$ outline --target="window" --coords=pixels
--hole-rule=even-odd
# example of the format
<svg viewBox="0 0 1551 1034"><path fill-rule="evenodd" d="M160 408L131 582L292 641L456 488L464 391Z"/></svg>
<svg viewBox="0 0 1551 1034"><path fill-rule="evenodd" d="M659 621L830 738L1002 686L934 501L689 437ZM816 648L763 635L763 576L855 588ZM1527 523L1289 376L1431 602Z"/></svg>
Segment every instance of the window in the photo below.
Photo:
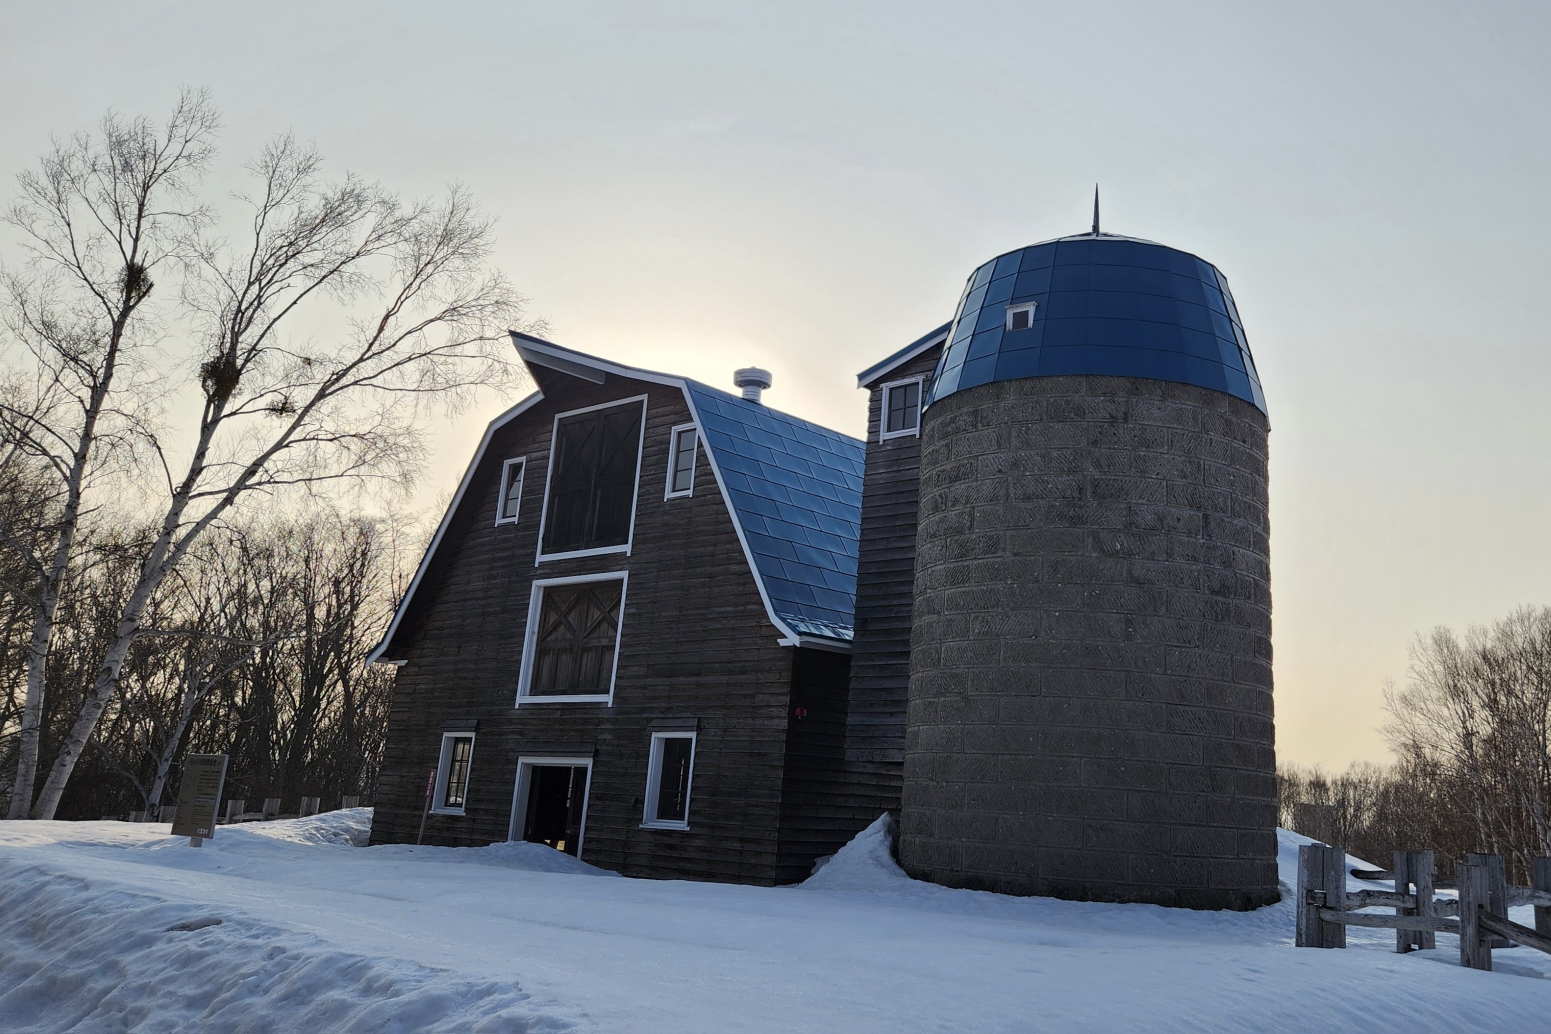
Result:
<svg viewBox="0 0 1551 1034"><path fill-rule="evenodd" d="M518 771L508 840L545 844L571 856L580 857L584 835L591 766L591 759L584 757L525 757L518 758Z"/></svg>
<svg viewBox="0 0 1551 1034"><path fill-rule="evenodd" d="M503 465L496 524L511 523L517 521L525 471L525 458L507 459Z"/></svg>
<svg viewBox="0 0 1551 1034"><path fill-rule="evenodd" d="M692 495L695 462L697 455L698 435L694 424L688 424L673 428L670 443L670 456L665 499Z"/></svg>
<svg viewBox="0 0 1551 1034"><path fill-rule="evenodd" d="M474 739L474 734L467 732L443 733L435 786L433 793L433 811L440 813L464 814Z"/></svg>
<svg viewBox="0 0 1551 1034"><path fill-rule="evenodd" d="M611 701L627 575L617 571L611 574L536 581L533 586L517 702Z"/></svg>
<svg viewBox="0 0 1551 1034"><path fill-rule="evenodd" d="M557 416L553 432L538 560L608 552L629 552L646 400L645 397Z"/></svg>
<svg viewBox="0 0 1551 1034"><path fill-rule="evenodd" d="M643 825L650 827L687 829L690 791L696 733L691 732L654 733L652 739Z"/></svg>
<svg viewBox="0 0 1551 1034"><path fill-rule="evenodd" d="M1029 302L1011 305L1006 309L1006 321L1005 330L1010 331L1026 330L1031 327L1033 314L1037 303Z"/></svg>
<svg viewBox="0 0 1551 1034"><path fill-rule="evenodd" d="M919 434L919 426L922 379L915 379L884 385L882 390L881 439Z"/></svg>

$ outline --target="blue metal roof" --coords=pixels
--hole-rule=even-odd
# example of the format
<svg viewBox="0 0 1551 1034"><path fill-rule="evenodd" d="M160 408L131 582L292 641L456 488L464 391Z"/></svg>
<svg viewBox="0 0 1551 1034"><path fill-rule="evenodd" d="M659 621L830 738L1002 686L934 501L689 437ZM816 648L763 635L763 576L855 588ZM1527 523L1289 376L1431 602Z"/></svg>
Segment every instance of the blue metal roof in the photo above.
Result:
<svg viewBox="0 0 1551 1034"><path fill-rule="evenodd" d="M698 412L701 435L713 456L774 612L798 634L850 641L853 631L865 443L695 381L684 382Z"/></svg>
<svg viewBox="0 0 1551 1034"><path fill-rule="evenodd" d="M1088 234L1042 243L1001 255L976 270L967 283L927 399L927 405L959 390L994 381L1074 374L1115 375L1181 382L1225 392L1266 411L1266 404L1242 324L1225 277L1214 266L1190 254L1150 242L1103 234ZM1008 306L1029 301L1036 303L1028 329L1006 330Z"/></svg>

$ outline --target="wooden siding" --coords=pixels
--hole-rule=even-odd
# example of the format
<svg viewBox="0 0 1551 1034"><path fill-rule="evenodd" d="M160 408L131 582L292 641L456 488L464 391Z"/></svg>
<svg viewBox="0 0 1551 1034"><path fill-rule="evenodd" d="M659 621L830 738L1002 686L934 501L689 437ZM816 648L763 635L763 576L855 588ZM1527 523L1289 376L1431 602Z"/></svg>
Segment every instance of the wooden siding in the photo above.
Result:
<svg viewBox="0 0 1551 1034"><path fill-rule="evenodd" d="M435 766L444 721L478 719L466 816L429 816L426 843L475 846L508 839L519 755L593 757L582 859L629 875L778 883L803 866L797 846L781 847L783 784L795 650L779 646L702 447L697 458L693 497L664 499L671 427L691 420L681 390L609 375L601 385L539 369L545 399L496 432L396 638L395 653L409 657L398 673L371 842L413 842L420 823L427 770ZM554 414L645 393L649 396L632 555L610 554L534 564ZM613 707L597 703L515 703L532 580L629 569ZM641 829L652 723L692 721L698 732L688 830ZM501 464L514 456L527 456L527 474L518 522L494 525Z"/></svg>
<svg viewBox="0 0 1551 1034"><path fill-rule="evenodd" d="M880 441L881 385L917 376L930 377L941 355L942 346L935 346L871 384L860 538L856 617L846 731L846 757L855 769L854 782L869 783L891 796L896 809L904 747L919 488L920 438L912 435Z"/></svg>

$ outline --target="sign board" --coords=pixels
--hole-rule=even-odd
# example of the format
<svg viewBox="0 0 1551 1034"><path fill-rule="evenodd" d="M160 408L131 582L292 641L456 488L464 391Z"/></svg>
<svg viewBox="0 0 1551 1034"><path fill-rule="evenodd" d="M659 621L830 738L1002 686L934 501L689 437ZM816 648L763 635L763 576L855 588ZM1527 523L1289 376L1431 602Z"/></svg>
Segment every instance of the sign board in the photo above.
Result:
<svg viewBox="0 0 1551 1034"><path fill-rule="evenodd" d="M228 759L227 755L187 755L183 762L183 773L171 835L195 838L210 838L214 834L219 803L222 794Z"/></svg>

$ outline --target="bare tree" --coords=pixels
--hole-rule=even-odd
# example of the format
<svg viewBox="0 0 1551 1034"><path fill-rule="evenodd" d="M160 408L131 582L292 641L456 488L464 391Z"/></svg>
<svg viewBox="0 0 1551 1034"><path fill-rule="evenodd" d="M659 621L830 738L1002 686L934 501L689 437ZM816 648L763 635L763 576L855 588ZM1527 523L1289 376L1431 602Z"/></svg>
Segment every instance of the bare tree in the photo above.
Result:
<svg viewBox="0 0 1551 1034"><path fill-rule="evenodd" d="M1414 770L1436 772L1449 793L1449 805L1472 818L1478 849L1506 855L1512 868L1525 874L1534 855L1551 853L1551 608L1523 608L1487 628L1471 627L1462 638L1442 627L1418 639L1412 650L1412 665L1406 689L1386 691L1386 707L1391 719L1384 730L1397 754Z"/></svg>
<svg viewBox="0 0 1551 1034"><path fill-rule="evenodd" d="M85 491L96 464L128 428L115 425L115 387L144 341L145 305L162 270L178 258L181 240L201 221L202 211L191 203L190 191L209 161L216 118L203 93L186 92L165 126L108 115L96 139L81 134L56 144L37 170L19 175L20 197L5 218L23 233L30 260L24 270L5 274L5 327L13 345L26 353L32 390L0 399L0 434L6 458L27 457L53 473L57 514L39 549L12 537L4 545L21 553L36 575L25 697L9 817L25 817L32 799L44 702L45 670L60 594L77 540Z"/></svg>
<svg viewBox="0 0 1551 1034"><path fill-rule="evenodd" d="M143 415L134 423L156 476L140 482L157 515L111 639L30 814L52 818L74 769L116 693L126 657L146 631L146 613L162 584L204 536L249 497L325 491L328 486L377 480L405 483L416 474L423 456L423 428L432 408L456 409L481 388L507 389L520 372L506 352L505 331L520 321L519 301L503 278L488 267L492 228L461 188L452 188L441 202L406 204L382 189L351 176L329 183L316 153L287 136L275 140L249 167L256 188L239 200L247 215L230 241L189 217L179 245L189 257L176 310L165 318L165 327L190 327L182 385L199 399L197 421L151 428ZM35 204L29 209L39 240L69 234L61 209ZM60 349L51 339L39 338L43 356L52 358ZM32 433L39 439L54 426L46 414ZM68 270L68 252L53 259Z"/></svg>

